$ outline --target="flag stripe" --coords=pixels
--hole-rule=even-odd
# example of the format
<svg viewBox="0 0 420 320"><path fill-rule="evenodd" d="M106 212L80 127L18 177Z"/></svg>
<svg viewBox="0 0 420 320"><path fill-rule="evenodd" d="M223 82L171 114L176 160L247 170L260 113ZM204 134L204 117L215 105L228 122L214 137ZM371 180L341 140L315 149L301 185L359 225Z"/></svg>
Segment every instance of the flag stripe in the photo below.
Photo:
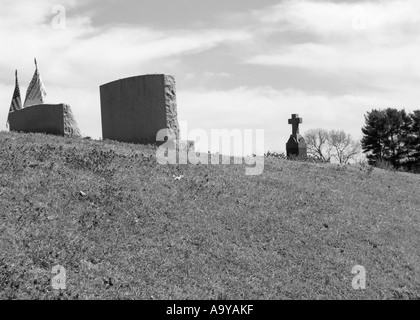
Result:
<svg viewBox="0 0 420 320"><path fill-rule="evenodd" d="M13 95L11 104L9 112L18 110L22 108L20 92L20 90L17 76L16 75L15 85L15 89Z"/></svg>
<svg viewBox="0 0 420 320"><path fill-rule="evenodd" d="M21 97L20 93L20 89L17 75L17 71L16 70L15 81L15 88L12 99L10 107L6 125L8 125L9 121L9 117L10 113L11 112L22 109Z"/></svg>
<svg viewBox="0 0 420 320"><path fill-rule="evenodd" d="M21 101L20 97L15 98L12 102L12 106L11 107L12 111L15 111L21 109Z"/></svg>

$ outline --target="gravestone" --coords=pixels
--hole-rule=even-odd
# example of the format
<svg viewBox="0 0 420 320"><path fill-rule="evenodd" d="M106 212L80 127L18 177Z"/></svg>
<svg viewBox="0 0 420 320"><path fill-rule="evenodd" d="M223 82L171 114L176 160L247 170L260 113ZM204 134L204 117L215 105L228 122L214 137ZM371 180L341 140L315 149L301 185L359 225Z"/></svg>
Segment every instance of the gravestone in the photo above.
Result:
<svg viewBox="0 0 420 320"><path fill-rule="evenodd" d="M10 131L13 131L29 133L43 133L66 136L69 137L80 137L81 135L76 121L73 114L70 105L61 103L63 104L42 104L34 105L14 111L9 114L9 121Z"/></svg>
<svg viewBox="0 0 420 320"><path fill-rule="evenodd" d="M170 129L173 133L169 140L179 140L179 126L177 116L176 90L174 77L170 75L158 74L137 76L118 80L100 86L101 114L103 139L118 140L116 141L146 144L160 144L164 142L156 142L157 133L162 129Z"/></svg>
<svg viewBox="0 0 420 320"><path fill-rule="evenodd" d="M286 145L286 150L287 156L291 156L290 155L306 157L307 155L307 147L306 143L304 139L299 133L299 124L303 122L301 117L300 119L298 114L292 114L292 118L288 120L288 123L292 125L292 134L289 139Z"/></svg>

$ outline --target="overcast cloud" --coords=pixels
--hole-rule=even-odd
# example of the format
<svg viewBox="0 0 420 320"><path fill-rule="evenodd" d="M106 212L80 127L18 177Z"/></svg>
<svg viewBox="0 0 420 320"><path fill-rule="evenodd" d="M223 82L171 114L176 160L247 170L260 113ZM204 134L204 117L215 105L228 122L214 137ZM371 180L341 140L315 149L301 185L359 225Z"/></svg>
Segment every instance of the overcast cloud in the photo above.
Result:
<svg viewBox="0 0 420 320"><path fill-rule="evenodd" d="M14 86L14 70L18 69L22 96L34 72L33 58L37 57L41 75L48 94L46 103L64 102L71 105L83 133L94 138L101 137L99 85L129 76L153 73L173 74L176 78L179 121L188 121L188 129L201 128L207 130L214 128L265 129L265 150L283 152L291 130L287 120L293 112L303 117L302 132L312 128L342 129L360 139L364 113L374 108L398 107L410 110L419 109L420 51L420 2L413 0L365 1L246 1L242 0L224 1L173 0L169 1L57 1L2 0L0 15L0 100L2 107L0 114L0 130L4 130ZM61 4L66 11L66 24L64 29L53 28L56 21Z"/></svg>

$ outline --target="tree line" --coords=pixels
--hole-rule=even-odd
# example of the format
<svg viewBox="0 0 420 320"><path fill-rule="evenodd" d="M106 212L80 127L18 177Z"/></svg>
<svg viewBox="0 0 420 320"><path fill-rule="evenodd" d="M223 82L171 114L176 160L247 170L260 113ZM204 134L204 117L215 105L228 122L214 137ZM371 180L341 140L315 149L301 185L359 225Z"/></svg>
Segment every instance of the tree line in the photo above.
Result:
<svg viewBox="0 0 420 320"><path fill-rule="evenodd" d="M385 164L394 168L408 171L412 171L420 166L420 110L416 110L408 114L404 109L387 108L382 110L378 109L374 109L365 114L365 123L362 129L363 136L361 141L353 139L351 135L346 133L342 130L332 130L328 131L320 128L308 130L304 135L307 145L309 155L317 157L326 162L330 162L333 159L342 164L346 164L360 156L362 152L366 155L367 160L370 165L377 166L381 166Z"/></svg>

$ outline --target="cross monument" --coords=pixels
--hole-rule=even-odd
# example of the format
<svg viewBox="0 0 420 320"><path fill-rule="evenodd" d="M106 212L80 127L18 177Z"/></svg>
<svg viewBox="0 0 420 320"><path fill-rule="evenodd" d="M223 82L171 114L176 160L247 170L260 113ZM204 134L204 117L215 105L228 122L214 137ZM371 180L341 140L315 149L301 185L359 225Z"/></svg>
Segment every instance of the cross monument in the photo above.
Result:
<svg viewBox="0 0 420 320"><path fill-rule="evenodd" d="M290 155L306 157L307 155L307 147L306 143L304 139L299 133L299 126L302 122L302 118L300 118L298 114L292 114L292 118L288 120L288 123L292 125L292 134L289 139L286 145L286 151L288 158Z"/></svg>

